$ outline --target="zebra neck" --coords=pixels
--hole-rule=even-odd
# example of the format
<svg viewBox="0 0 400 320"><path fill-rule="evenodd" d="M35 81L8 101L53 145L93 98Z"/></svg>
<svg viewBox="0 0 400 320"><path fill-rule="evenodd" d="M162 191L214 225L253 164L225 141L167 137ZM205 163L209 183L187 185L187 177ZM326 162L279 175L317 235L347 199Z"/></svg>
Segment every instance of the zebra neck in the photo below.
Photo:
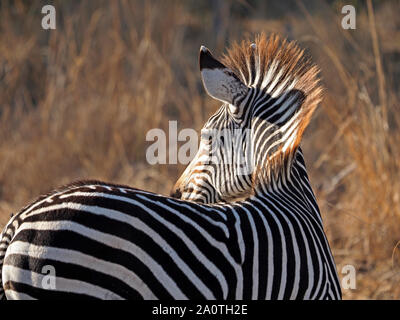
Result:
<svg viewBox="0 0 400 320"><path fill-rule="evenodd" d="M286 201L291 203L295 202L300 204L314 215L320 216L319 210L308 176L302 152L299 146L291 163L288 163L289 168L283 168L286 170L281 170L282 173L272 179L259 180L257 185L255 185L254 194L250 199L257 201L268 201L271 197L283 200L282 204Z"/></svg>
<svg viewBox="0 0 400 320"><path fill-rule="evenodd" d="M256 164L252 167L254 168L252 176L253 188L254 191L260 193L281 192L285 187L290 188L291 184L296 182L298 178L295 173L299 170L298 166L302 166L305 168L303 157L300 148L292 153L283 153L277 152L273 157L260 161L256 161ZM303 171L307 174L304 168Z"/></svg>
<svg viewBox="0 0 400 320"><path fill-rule="evenodd" d="M301 150L298 144L300 141L300 137L298 133L299 121L298 113L289 116L289 120L283 125L278 125L275 121L272 123L264 119L260 120L261 116L253 116L252 131L253 176L252 179L255 187L278 189L282 185L286 185L291 179L291 173L293 165L296 161L297 153L302 158Z"/></svg>

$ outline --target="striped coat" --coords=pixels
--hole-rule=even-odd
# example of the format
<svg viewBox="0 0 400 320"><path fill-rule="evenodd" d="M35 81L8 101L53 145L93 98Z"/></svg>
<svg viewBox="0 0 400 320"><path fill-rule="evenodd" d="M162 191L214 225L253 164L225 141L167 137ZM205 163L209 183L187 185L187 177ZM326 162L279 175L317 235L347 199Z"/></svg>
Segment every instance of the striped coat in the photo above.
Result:
<svg viewBox="0 0 400 320"><path fill-rule="evenodd" d="M198 154L175 185L171 198L127 187L92 181L77 183L59 189L37 200L14 216L4 230L0 238L0 261L2 280L0 295L9 299L32 298L173 299L341 299L341 292L334 262L324 231L321 216L307 174L300 145L301 138L313 112L321 99L321 90L317 77L318 70L293 43L282 42L278 37L267 38L262 34L255 43L245 42L230 49L222 64L203 46L200 51L200 67L203 83L210 96L224 103L203 128L207 132L228 130L250 130L252 138L243 146L235 135L232 144L222 144L212 151L208 138L202 138ZM248 174L243 174L237 160L241 151L250 164ZM240 196L246 200L237 201Z"/></svg>
<svg viewBox="0 0 400 320"><path fill-rule="evenodd" d="M14 216L4 231L0 244L2 260L5 254L2 270L3 287L9 299L40 298L158 299L332 299L340 297L340 290L333 261L325 237L316 203L303 200L302 207L289 211L291 201L298 201L295 196L282 199L279 194L271 194L265 199L250 198L242 202L220 205L208 205L178 200L127 187L91 181L69 185L39 199ZM42 288L45 274L42 268L51 265L55 271L55 290ZM307 179L303 161L300 156L296 173ZM299 183L298 188L304 187Z"/></svg>

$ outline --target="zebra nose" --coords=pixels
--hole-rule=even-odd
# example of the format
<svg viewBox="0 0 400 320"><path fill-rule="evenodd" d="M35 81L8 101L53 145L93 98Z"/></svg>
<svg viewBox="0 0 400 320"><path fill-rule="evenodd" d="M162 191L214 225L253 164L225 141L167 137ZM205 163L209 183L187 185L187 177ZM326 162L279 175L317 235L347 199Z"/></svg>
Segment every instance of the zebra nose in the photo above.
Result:
<svg viewBox="0 0 400 320"><path fill-rule="evenodd" d="M171 191L170 195L171 197L180 199L182 195L182 193L178 187L177 189L174 190L176 191Z"/></svg>

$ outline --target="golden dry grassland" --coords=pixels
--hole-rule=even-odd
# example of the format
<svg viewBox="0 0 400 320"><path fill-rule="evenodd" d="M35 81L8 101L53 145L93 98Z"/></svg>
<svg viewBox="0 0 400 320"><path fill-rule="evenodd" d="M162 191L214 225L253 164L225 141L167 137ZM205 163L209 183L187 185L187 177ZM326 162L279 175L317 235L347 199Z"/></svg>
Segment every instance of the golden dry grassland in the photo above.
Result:
<svg viewBox="0 0 400 320"><path fill-rule="evenodd" d="M197 63L198 48L204 43L218 56L230 42L261 32L276 33L293 40L308 51L320 67L325 88L323 101L313 117L302 144L312 184L318 200L339 273L344 265L354 265L357 272L357 289L343 291L344 299L400 299L400 99L400 1L349 1L357 9L357 30L345 30L341 28L343 1L258 1L254 0L208 1L105 1L52 1L57 11L57 30L42 30L41 25L43 1L0 0L0 226L4 225L12 212L17 211L40 194L73 180L91 178L126 184L166 195L183 169L184 165L149 165L144 154L150 144L145 138L147 131L153 128L168 129L168 120L178 120L178 129L191 128L198 130L219 104L207 96L202 88Z"/></svg>

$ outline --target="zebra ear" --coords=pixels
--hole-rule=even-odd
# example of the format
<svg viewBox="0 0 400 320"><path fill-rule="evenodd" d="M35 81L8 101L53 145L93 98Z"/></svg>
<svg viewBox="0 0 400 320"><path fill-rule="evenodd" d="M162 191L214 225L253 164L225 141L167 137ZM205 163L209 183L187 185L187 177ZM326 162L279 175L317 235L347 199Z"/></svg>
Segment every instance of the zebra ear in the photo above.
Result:
<svg viewBox="0 0 400 320"><path fill-rule="evenodd" d="M249 88L239 80L232 70L228 68L212 56L211 52L205 47L201 45L199 59L199 63L203 84L208 94L212 97L225 103L227 103L235 107L239 107L239 103L243 100Z"/></svg>

